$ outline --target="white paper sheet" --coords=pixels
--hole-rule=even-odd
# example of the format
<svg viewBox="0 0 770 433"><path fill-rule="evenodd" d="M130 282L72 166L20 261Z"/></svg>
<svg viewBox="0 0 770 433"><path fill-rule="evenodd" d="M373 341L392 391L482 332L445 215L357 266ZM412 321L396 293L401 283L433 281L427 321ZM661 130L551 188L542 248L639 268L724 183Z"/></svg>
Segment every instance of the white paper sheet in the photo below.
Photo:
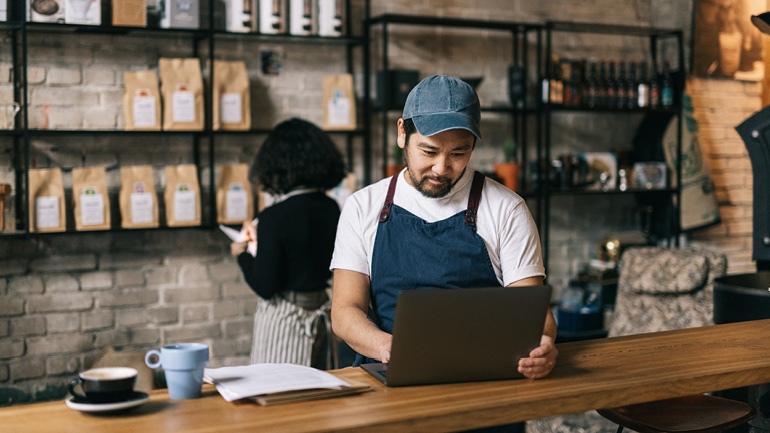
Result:
<svg viewBox="0 0 770 433"><path fill-rule="evenodd" d="M204 380L215 385L217 389L224 399L229 402L240 399L254 396L289 391L324 388L329 389L337 389L341 387L350 387L348 383L327 372L309 367L286 363L264 363L245 366L226 367L204 370Z"/></svg>

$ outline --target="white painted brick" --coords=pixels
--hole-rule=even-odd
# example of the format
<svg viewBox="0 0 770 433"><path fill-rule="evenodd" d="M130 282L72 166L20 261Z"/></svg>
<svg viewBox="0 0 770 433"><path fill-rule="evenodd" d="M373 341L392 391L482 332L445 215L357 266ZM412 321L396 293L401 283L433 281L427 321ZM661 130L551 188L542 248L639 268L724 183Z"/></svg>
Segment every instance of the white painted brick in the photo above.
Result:
<svg viewBox="0 0 770 433"><path fill-rule="evenodd" d="M106 85L107 86L111 86L116 84L116 74L115 70L106 68L85 68L83 71L83 83L87 85L98 86Z"/></svg>
<svg viewBox="0 0 770 433"><path fill-rule="evenodd" d="M46 293L59 292L77 292L79 289L79 282L73 276L66 274L62 274L60 275L56 275L44 278L45 289Z"/></svg>
<svg viewBox="0 0 770 433"><path fill-rule="evenodd" d="M57 86L67 86L75 84L80 84L82 80L81 72L79 68L52 68L48 70L46 82L48 85Z"/></svg>
<svg viewBox="0 0 770 433"><path fill-rule="evenodd" d="M80 318L78 313L64 313L62 314L48 314L46 317L47 329L49 334L78 331L80 328Z"/></svg>
<svg viewBox="0 0 770 433"><path fill-rule="evenodd" d="M111 288L113 283L112 273L101 271L91 272L80 274L80 286L82 290L98 290Z"/></svg>
<svg viewBox="0 0 770 433"><path fill-rule="evenodd" d="M30 85L43 83L46 79L46 69L42 67L30 66L27 69L27 81Z"/></svg>
<svg viewBox="0 0 770 433"><path fill-rule="evenodd" d="M102 107L86 108L83 111L83 124L85 129L102 129L111 130L116 128L117 124L117 116L118 108L111 106L106 106Z"/></svg>
<svg viewBox="0 0 770 433"><path fill-rule="evenodd" d="M99 92L86 90L57 87L33 87L31 91L30 101L32 105L42 105L46 104L52 106L96 106L99 102Z"/></svg>

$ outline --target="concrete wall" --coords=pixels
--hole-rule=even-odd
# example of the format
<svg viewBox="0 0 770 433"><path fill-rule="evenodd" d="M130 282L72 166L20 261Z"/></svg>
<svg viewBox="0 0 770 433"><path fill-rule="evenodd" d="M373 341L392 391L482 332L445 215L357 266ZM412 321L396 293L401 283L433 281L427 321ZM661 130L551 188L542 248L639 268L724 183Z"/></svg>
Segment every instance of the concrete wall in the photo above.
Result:
<svg viewBox="0 0 770 433"><path fill-rule="evenodd" d="M62 234L20 239L0 238L0 405L64 397L66 383L80 370L88 367L108 348L141 351L180 341L199 341L212 345L212 366L248 363L252 315L258 300L243 281L222 234L214 231L162 229L131 232ZM158 57L191 56L191 45L186 39L46 34L30 37L30 125L55 129L122 129L122 70L156 67ZM698 117L705 132L701 138L718 190L723 223L693 235L694 241L729 253L731 272L750 270L751 172L744 148L731 128L759 106L760 85L702 79L690 81ZM287 117L300 116L321 124L321 80L324 74L344 72L344 49L336 46L262 43L234 38L217 43L218 58L244 59L249 65L255 126L267 128ZM387 12L531 22L554 19L681 28L689 35L690 0L598 0L574 2L544 2L488 0L462 1L398 1L372 2L373 15ZM505 70L510 61L506 38L490 32L449 34L443 31L401 29L392 45L391 67L416 67L424 75L435 72L486 77L479 90L482 101L505 100ZM599 239L610 232L638 229L632 197L578 198L553 201L549 280L558 290L593 257ZM31 164L38 167L96 165L152 164L156 167L192 161L191 140L186 136L160 135L152 139L80 135L34 139ZM559 148L583 149L590 142L608 150L630 141L640 117L628 116L591 119L583 113L557 119ZM643 54L639 42L585 36L561 41L556 48L576 58L594 56L628 58ZM505 119L485 114L485 139L474 154L473 165L484 170L501 157L499 149L508 126ZM263 136L229 137L216 145L216 164L236 161L250 163ZM266 76L259 72L259 51L275 50L285 64L281 76ZM0 138L0 183L14 178L10 163L11 140ZM9 50L0 48L0 96L10 95ZM360 145L354 144L354 169L361 175ZM119 182L116 169L107 174L113 192ZM360 16L361 0L353 0L356 13ZM375 147L375 167L379 167L380 150ZM163 179L158 175L156 187L162 187ZM206 172L201 183L209 185Z"/></svg>

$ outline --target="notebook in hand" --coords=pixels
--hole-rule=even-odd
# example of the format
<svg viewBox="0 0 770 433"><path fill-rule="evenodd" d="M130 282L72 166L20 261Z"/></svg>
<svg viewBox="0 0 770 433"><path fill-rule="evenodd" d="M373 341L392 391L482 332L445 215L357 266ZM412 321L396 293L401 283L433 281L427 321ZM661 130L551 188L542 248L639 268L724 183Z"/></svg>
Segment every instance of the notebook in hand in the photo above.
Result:
<svg viewBox="0 0 770 433"><path fill-rule="evenodd" d="M526 357L531 350L539 345L551 296L551 286L543 286L478 288L468 289L432 289L399 292L395 315L390 363L362 364L362 368L387 385L396 386L522 378L517 369L518 359Z"/></svg>

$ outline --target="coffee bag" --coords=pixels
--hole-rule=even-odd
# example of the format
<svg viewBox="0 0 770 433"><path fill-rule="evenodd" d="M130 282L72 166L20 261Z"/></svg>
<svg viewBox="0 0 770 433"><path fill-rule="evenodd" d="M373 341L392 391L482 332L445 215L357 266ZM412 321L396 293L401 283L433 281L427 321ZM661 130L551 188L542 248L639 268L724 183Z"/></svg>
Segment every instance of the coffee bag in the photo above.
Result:
<svg viewBox="0 0 770 433"><path fill-rule="evenodd" d="M61 232L66 230L65 199L62 178L62 171L58 168L51 168L47 169L32 169L28 170L29 184L29 210L30 232Z"/></svg>
<svg viewBox="0 0 770 433"><path fill-rule="evenodd" d="M250 130L251 123L250 85L245 61L227 61L215 60L213 74L213 98L215 102L213 109L213 130Z"/></svg>
<svg viewBox="0 0 770 433"><path fill-rule="evenodd" d="M179 130L194 131L203 130L205 122L204 117L204 102L203 85L199 58L160 58L159 63L163 109L163 130Z"/></svg>
<svg viewBox="0 0 770 433"><path fill-rule="evenodd" d="M123 105L126 130L161 130L161 109L160 104L161 100L158 85L157 73L154 71L124 71L124 88Z"/></svg>
<svg viewBox="0 0 770 433"><path fill-rule="evenodd" d="M356 130L356 105L353 87L353 80L351 74L341 74L339 75L328 75L323 77L323 124L325 130Z"/></svg>
<svg viewBox="0 0 770 433"><path fill-rule="evenodd" d="M72 196L76 230L110 230L111 224L109 198L107 189L106 170L102 167L89 167L85 168L73 168L72 175Z"/></svg>
<svg viewBox="0 0 770 433"><path fill-rule="evenodd" d="M252 220L254 216L254 198L248 176L248 164L233 164L220 166L220 175L218 184L216 197L217 201L217 222L224 224L240 224L246 221Z"/></svg>
<svg viewBox="0 0 770 433"><path fill-rule="evenodd" d="M159 226L158 200L153 182L153 170L150 165L143 166L126 166L120 168L121 184L120 195L121 227L129 229L136 228L154 228Z"/></svg>
<svg viewBox="0 0 770 433"><path fill-rule="evenodd" d="M197 226L201 224L200 190L198 180L197 167L192 164L186 164L182 165L166 166L165 171L166 183L164 192L164 196L166 212L166 222L169 227L192 226Z"/></svg>

